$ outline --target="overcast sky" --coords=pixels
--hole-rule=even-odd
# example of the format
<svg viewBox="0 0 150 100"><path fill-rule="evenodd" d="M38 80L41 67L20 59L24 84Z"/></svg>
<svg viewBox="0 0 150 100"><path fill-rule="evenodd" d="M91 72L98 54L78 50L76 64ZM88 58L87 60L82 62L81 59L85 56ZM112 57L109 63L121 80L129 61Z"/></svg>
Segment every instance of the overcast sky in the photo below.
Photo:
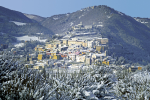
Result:
<svg viewBox="0 0 150 100"><path fill-rule="evenodd" d="M60 14L62 14L74 12L83 8L91 6L100 5L106 5L110 7L115 9L116 10L124 13L127 15L134 17L141 17L150 18L150 11L149 13L150 7L150 0L0 0L0 6L1 6L14 10L19 11L23 13L32 14L38 15L44 17L49 17L53 15Z"/></svg>

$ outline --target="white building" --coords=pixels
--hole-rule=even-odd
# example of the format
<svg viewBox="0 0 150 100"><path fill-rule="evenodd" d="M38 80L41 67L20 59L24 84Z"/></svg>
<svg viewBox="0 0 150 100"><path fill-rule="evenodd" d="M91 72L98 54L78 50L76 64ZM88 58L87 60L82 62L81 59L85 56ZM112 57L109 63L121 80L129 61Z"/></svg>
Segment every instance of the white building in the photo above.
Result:
<svg viewBox="0 0 150 100"><path fill-rule="evenodd" d="M88 48L92 48L94 45L94 41L87 41L88 45Z"/></svg>
<svg viewBox="0 0 150 100"><path fill-rule="evenodd" d="M94 54L93 53L92 58L96 58L94 59L100 58L105 56L105 53L101 54Z"/></svg>

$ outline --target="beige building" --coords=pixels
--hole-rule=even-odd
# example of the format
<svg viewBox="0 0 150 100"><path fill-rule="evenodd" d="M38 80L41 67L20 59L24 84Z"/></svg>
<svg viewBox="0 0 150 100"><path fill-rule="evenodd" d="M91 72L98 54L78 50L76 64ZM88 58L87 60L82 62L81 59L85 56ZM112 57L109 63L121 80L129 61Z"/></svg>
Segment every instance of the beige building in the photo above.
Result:
<svg viewBox="0 0 150 100"><path fill-rule="evenodd" d="M46 44L45 48L48 49L49 48L53 48L55 46L52 44Z"/></svg>
<svg viewBox="0 0 150 100"><path fill-rule="evenodd" d="M108 38L102 38L101 40L101 44L107 44L108 42Z"/></svg>
<svg viewBox="0 0 150 100"><path fill-rule="evenodd" d="M88 48L92 48L94 45L94 41L87 41L87 46Z"/></svg>
<svg viewBox="0 0 150 100"><path fill-rule="evenodd" d="M64 39L66 40L63 40L63 45L68 45L68 40Z"/></svg>
<svg viewBox="0 0 150 100"><path fill-rule="evenodd" d="M97 41L98 41L102 44L107 44L108 42L108 38L98 38Z"/></svg>
<svg viewBox="0 0 150 100"><path fill-rule="evenodd" d="M68 44L69 46L76 43L76 40L68 40Z"/></svg>
<svg viewBox="0 0 150 100"><path fill-rule="evenodd" d="M96 51L103 52L106 50L108 50L108 46L104 45L98 45L100 46L96 46Z"/></svg>
<svg viewBox="0 0 150 100"><path fill-rule="evenodd" d="M68 40L68 44L69 46L73 44L80 45L84 46L82 47L87 47L87 42L82 40Z"/></svg>

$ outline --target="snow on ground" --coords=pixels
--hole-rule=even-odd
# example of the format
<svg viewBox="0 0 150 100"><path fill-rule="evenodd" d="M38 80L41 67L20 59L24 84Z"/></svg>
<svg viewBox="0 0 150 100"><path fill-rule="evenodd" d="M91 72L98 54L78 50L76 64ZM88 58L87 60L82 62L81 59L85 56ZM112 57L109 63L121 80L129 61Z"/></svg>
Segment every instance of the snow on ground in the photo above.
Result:
<svg viewBox="0 0 150 100"><path fill-rule="evenodd" d="M103 27L103 25L97 25L97 27Z"/></svg>
<svg viewBox="0 0 150 100"><path fill-rule="evenodd" d="M84 40L91 40L100 38L101 37L97 37L93 35L91 36L81 36L83 37L79 36L76 36L76 38Z"/></svg>
<svg viewBox="0 0 150 100"><path fill-rule="evenodd" d="M91 35L89 34L93 35L91 34L97 34L94 32L89 32L85 33L77 33L73 35Z"/></svg>
<svg viewBox="0 0 150 100"><path fill-rule="evenodd" d="M81 15L80 17L79 15L79 19L84 16L85 15Z"/></svg>
<svg viewBox="0 0 150 100"><path fill-rule="evenodd" d="M111 16L107 16L107 18L111 18Z"/></svg>
<svg viewBox="0 0 150 100"><path fill-rule="evenodd" d="M9 21L15 23L16 25L21 26L26 25L28 23L24 23L15 21Z"/></svg>
<svg viewBox="0 0 150 100"><path fill-rule="evenodd" d="M140 22L140 19L134 18L136 21Z"/></svg>
<svg viewBox="0 0 150 100"><path fill-rule="evenodd" d="M67 67L70 69L79 69L79 66L75 66L71 65Z"/></svg>
<svg viewBox="0 0 150 100"><path fill-rule="evenodd" d="M17 48L25 46L24 45L24 43L20 43L13 45Z"/></svg>
<svg viewBox="0 0 150 100"><path fill-rule="evenodd" d="M66 14L66 16L69 16L71 14Z"/></svg>
<svg viewBox="0 0 150 100"><path fill-rule="evenodd" d="M35 40L42 42L46 42L47 39L42 39L42 40L39 38L35 36L31 36L25 35L27 36L16 37L18 41L25 40L23 41L28 41L32 40L33 41L37 41Z"/></svg>
<svg viewBox="0 0 150 100"><path fill-rule="evenodd" d="M118 14L123 15L124 15L124 14L118 11Z"/></svg>
<svg viewBox="0 0 150 100"><path fill-rule="evenodd" d="M143 23L149 23L147 22L140 22Z"/></svg>
<svg viewBox="0 0 150 100"><path fill-rule="evenodd" d="M57 18L53 17L54 20L58 20L60 18Z"/></svg>
<svg viewBox="0 0 150 100"><path fill-rule="evenodd" d="M134 18L135 20L139 22L145 24L149 22L140 21L142 20L135 18Z"/></svg>
<svg viewBox="0 0 150 100"><path fill-rule="evenodd" d="M23 41L21 40L27 41L31 41L29 40L33 41L46 42L47 39L41 39L35 36L31 36L25 35L27 36L16 37L18 41ZM17 48L25 46L24 45L24 43L15 43L14 46Z"/></svg>
<svg viewBox="0 0 150 100"><path fill-rule="evenodd" d="M75 23L71 22L70 25L71 26Z"/></svg>
<svg viewBox="0 0 150 100"><path fill-rule="evenodd" d="M71 35L66 35L62 38L65 39L66 38L67 39L71 37Z"/></svg>
<svg viewBox="0 0 150 100"><path fill-rule="evenodd" d="M144 72L139 72L135 74L132 76L131 76L133 80L140 81L145 80L150 81L150 72L146 71L142 71Z"/></svg>
<svg viewBox="0 0 150 100"><path fill-rule="evenodd" d="M35 34L42 35L43 35L43 33L37 33Z"/></svg>

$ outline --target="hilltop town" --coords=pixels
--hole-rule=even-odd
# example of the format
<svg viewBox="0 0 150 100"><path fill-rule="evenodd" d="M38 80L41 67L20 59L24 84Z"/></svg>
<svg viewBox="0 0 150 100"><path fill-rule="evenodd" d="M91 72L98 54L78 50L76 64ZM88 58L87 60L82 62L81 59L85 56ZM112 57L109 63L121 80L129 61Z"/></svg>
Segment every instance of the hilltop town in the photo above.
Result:
<svg viewBox="0 0 150 100"><path fill-rule="evenodd" d="M96 33L93 29L99 26L91 25L82 25L81 21L80 24L74 26L68 31L67 31L65 35L60 35L56 34L53 38L48 41L45 42L40 45L39 43L31 48L27 48L27 44L29 45L33 43L34 41L30 39L30 41L25 40L27 41L16 46L16 48L11 48L11 52L15 55L18 55L24 65L30 69L41 70L44 68L48 71L50 69L55 69L59 68L60 69L64 69L79 70L82 68L87 68L94 65L104 65L108 66L111 65L115 65L116 61L116 59L110 56L110 49L108 45L110 39L102 37L102 35ZM142 68L143 67L132 66L128 64L124 65L119 65L123 68L133 70L141 70ZM24 46L23 50L16 50L20 47L17 46ZM3 45L4 49L9 47L7 45Z"/></svg>
<svg viewBox="0 0 150 100"><path fill-rule="evenodd" d="M83 22L79 22L81 23L71 28L72 31L68 32L66 32L66 35L62 36L63 37L59 39L57 38L53 39L50 41L45 43L45 45L38 45L34 48L35 52L26 57L27 59L25 60L29 62L29 64L26 64L26 66L31 68L38 69L45 68L46 65L46 67L50 67L50 66L54 68L56 67L65 68L78 69L82 67L84 68L85 67L96 64L103 65L101 64L108 65L112 64L114 63L114 59L110 56L108 56L108 38L97 37L87 38L78 38L77 36L85 35L86 36L93 33L94 32L86 32L90 30L87 29L91 29L94 27L91 25L87 26L83 26L82 23ZM57 37L59 36L58 34Z"/></svg>
<svg viewBox="0 0 150 100"><path fill-rule="evenodd" d="M50 69L54 69L54 70L58 68L61 69L68 69L73 71L76 70L76 71L81 69L82 68L84 69L94 65L104 65L106 66L115 65L116 61L116 59L110 56L109 53L110 49L108 45L110 39L102 37L102 35L94 33L93 29L98 26L90 25L86 26L82 25L82 21L81 23L77 25L72 27L71 31L67 31L65 35L60 35L56 34L52 39L41 44L42 45L38 44L32 49L30 48L27 53L24 54L19 52L23 52L27 51L27 44L31 44L33 41L31 40L24 43L25 50L17 50L17 48L12 48L11 51L14 55L18 55L22 60L24 65L30 69L41 70L44 68L48 71ZM120 66L123 68L135 70L141 70L142 68L143 67L132 66L128 64ZM6 49L6 47L4 44L3 47L4 45Z"/></svg>

